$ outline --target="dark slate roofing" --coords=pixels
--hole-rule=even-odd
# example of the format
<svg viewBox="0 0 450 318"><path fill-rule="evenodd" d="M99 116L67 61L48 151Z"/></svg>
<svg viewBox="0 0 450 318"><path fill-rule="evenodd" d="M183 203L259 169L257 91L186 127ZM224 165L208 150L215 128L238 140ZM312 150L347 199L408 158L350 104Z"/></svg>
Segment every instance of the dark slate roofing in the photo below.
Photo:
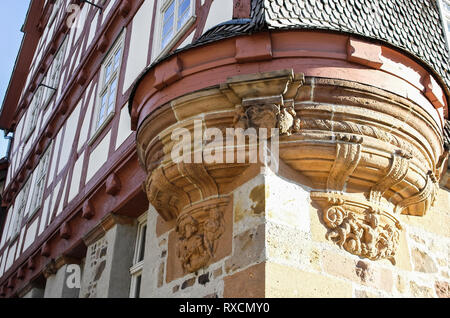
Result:
<svg viewBox="0 0 450 318"><path fill-rule="evenodd" d="M440 75L446 85L450 88L450 81L449 52L447 47L439 9L436 0L295 0L252 0L252 18L247 20L233 20L210 29L191 46L196 46L229 37L244 34L270 29L285 29L289 28L302 29L314 29L329 30L359 35L386 42L394 46L405 50L424 62Z"/></svg>

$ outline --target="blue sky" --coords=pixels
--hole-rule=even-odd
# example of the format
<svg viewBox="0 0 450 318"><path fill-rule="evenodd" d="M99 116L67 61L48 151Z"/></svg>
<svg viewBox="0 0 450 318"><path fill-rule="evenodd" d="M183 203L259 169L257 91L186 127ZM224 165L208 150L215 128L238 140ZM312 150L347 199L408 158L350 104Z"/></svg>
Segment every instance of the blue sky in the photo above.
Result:
<svg viewBox="0 0 450 318"><path fill-rule="evenodd" d="M0 43L2 43L0 51L0 106L3 102L4 96L6 92L17 55L24 34L20 31L25 19L30 0L2 0L2 8L0 11ZM3 139L4 134L0 131L0 158L5 155L8 142Z"/></svg>

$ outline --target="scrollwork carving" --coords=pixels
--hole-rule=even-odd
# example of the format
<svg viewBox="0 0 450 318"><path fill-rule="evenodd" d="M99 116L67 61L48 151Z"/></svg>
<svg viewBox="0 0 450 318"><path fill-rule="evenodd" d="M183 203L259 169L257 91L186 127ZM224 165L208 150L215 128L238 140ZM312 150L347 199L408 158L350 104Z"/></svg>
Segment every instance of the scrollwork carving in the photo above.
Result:
<svg viewBox="0 0 450 318"><path fill-rule="evenodd" d="M324 205L322 217L325 224L328 229L327 238L335 243L341 248L352 254L373 260L387 259L395 263L394 257L399 241L401 226L398 220L394 218L391 214L385 211L381 212L376 210L370 203L352 199L345 199L335 200L337 194L323 193L315 193L312 198L321 201Z"/></svg>

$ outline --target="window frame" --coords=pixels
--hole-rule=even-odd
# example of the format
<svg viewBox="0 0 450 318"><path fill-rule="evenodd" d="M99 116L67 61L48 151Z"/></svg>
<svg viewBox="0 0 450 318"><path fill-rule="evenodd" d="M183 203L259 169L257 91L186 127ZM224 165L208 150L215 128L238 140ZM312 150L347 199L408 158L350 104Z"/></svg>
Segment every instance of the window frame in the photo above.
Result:
<svg viewBox="0 0 450 318"><path fill-rule="evenodd" d="M147 221L148 213L146 212L138 218L138 225L136 237L135 247L133 261L133 265L130 269L131 280L129 298L138 298L141 296L137 294L137 284L139 280L139 292L141 291L142 281L142 276L145 258L146 237L148 232L147 227Z"/></svg>
<svg viewBox="0 0 450 318"><path fill-rule="evenodd" d="M45 191L50 163L50 158L52 147L52 142L47 148L41 158L36 170L33 173L33 177L36 178L33 189L31 199L30 207L29 212L24 215L27 220L30 220L42 206L43 195ZM42 182L41 188L38 188L38 182Z"/></svg>
<svg viewBox="0 0 450 318"><path fill-rule="evenodd" d="M52 98L58 90L61 82L62 73L62 69L64 64L64 60L66 53L68 45L68 38L66 37L63 41L54 57L51 67L49 69L45 78L42 82L44 84L55 89L51 89L46 86L42 102L42 106L41 107L44 111L48 106Z"/></svg>
<svg viewBox="0 0 450 318"><path fill-rule="evenodd" d="M13 212L16 216L13 218L14 224L12 224L10 240L13 241L17 238L21 231L23 221L26 215L27 202L32 180L32 176L30 176L25 183L22 189L19 193L14 204L15 208Z"/></svg>
<svg viewBox="0 0 450 318"><path fill-rule="evenodd" d="M42 106L43 101L44 91L42 86L38 86L38 87L35 91L33 98L30 104L28 116L31 116L26 120L27 124L27 130L24 139L25 144L29 140L33 133L37 125L38 120Z"/></svg>
<svg viewBox="0 0 450 318"><path fill-rule="evenodd" d="M92 145L97 138L116 114L117 103L121 73L121 69L123 62L125 46L125 37L126 31L124 29L117 38L106 54L102 62L96 96L96 103L92 126L92 133L88 144ZM100 112L102 108L102 98L104 94L109 95L111 85L116 80L116 85L113 102L114 101L111 111L104 116L104 120L100 123ZM111 61L113 64L113 69L108 81L106 81L106 67ZM120 48L120 55L117 67L118 68L114 69L114 58ZM109 108L109 105L106 105L106 112ZM107 102L109 104L109 98Z"/></svg>
<svg viewBox="0 0 450 318"><path fill-rule="evenodd" d="M153 61L158 59L169 52L173 47L193 24L196 19L195 9L196 9L196 0L189 0L190 13L183 24L178 28L178 13L179 5L182 0L160 0L158 3L157 15L157 19L156 23L157 27L157 36L155 36L156 41L153 46L154 48L152 56ZM174 10L173 33L172 37L169 39L164 47L162 46L163 40L164 14L174 1L176 4Z"/></svg>
<svg viewBox="0 0 450 318"><path fill-rule="evenodd" d="M450 0L438 0L438 6L440 10L443 29L447 46L449 51L450 51L450 32L449 28L450 24ZM448 10L444 7L448 6Z"/></svg>

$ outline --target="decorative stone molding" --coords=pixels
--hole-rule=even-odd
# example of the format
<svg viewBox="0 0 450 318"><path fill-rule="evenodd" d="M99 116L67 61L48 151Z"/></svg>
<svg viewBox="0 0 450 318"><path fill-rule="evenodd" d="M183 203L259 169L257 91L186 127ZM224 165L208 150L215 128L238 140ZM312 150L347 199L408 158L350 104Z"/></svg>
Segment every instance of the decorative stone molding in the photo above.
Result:
<svg viewBox="0 0 450 318"><path fill-rule="evenodd" d="M399 221L393 214L386 211L380 210L378 205L359 197L333 192L327 193L313 192L310 197L320 204L323 212L322 219L328 229L327 238L335 242L338 246L355 255L373 260L387 259L395 263L394 257L399 240L400 231L402 227Z"/></svg>
<svg viewBox="0 0 450 318"><path fill-rule="evenodd" d="M171 138L172 132L176 129L186 129L191 132L195 133L194 119L183 121L182 118L195 118L203 112L203 104L207 101L209 111L211 115L211 122L208 117L203 122L204 127L212 127L216 124L224 131L228 128L257 128L279 129L281 135L288 136L300 129L300 119L296 116L294 101L304 80L304 76L300 74L294 74L292 70L284 70L274 72L241 76L231 79L216 89L183 97L171 103L171 109L166 108L166 114L161 111L156 113L154 119L151 115L139 129L137 140L139 157L141 162L148 174L144 187L150 202L156 209L164 220L168 221L179 217L183 212L185 208L206 200L228 194L229 185L249 167L249 163L211 164L203 163L174 163L171 157L171 152L174 146L174 142ZM161 127L163 131L154 128L158 121L167 121L173 116L170 112L178 112L176 116L180 121L168 127ZM191 156L195 157L198 150L193 147Z"/></svg>
<svg viewBox="0 0 450 318"><path fill-rule="evenodd" d="M183 269L187 273L195 272L207 265L209 261L213 258L217 250L218 245L218 241L225 231L223 218L224 210L228 203L228 199L215 199L203 202L192 207L178 217L176 229L179 237L179 241L177 245L177 254L182 264Z"/></svg>
<svg viewBox="0 0 450 318"><path fill-rule="evenodd" d="M289 103L285 105L282 96L276 96L269 98L245 99L237 108L234 120L234 127L244 129L253 128L257 129L264 128L269 130L279 128L279 134L288 136L295 132L298 132L300 128L300 120L296 114L293 101L289 101Z"/></svg>
<svg viewBox="0 0 450 318"><path fill-rule="evenodd" d="M274 72L240 76L229 79L226 83L178 98L154 111L142 122L137 134L138 157L148 174L144 187L149 200L165 221L177 219L180 238L184 245L179 252L185 271L195 271L207 264L211 256L206 253L206 244L200 239L203 234L202 222L185 211L211 200L225 196L237 187L233 182L251 165L245 164L174 163L170 155L175 143L171 138L172 132L179 128L195 133L195 120L200 119L203 128L215 127L223 132L230 128L259 128L280 129L279 150L280 162L311 181L313 203L319 205L324 223L329 230L328 238L350 253L373 260L386 259L393 261L401 229L399 214L422 216L430 210L436 198L439 177L442 173L443 139L441 128L427 110L407 99L370 86L347 81L322 78L306 78L291 71L284 70ZM198 152L193 145L190 151L193 159ZM183 228L185 223L192 228L188 234Z"/></svg>

